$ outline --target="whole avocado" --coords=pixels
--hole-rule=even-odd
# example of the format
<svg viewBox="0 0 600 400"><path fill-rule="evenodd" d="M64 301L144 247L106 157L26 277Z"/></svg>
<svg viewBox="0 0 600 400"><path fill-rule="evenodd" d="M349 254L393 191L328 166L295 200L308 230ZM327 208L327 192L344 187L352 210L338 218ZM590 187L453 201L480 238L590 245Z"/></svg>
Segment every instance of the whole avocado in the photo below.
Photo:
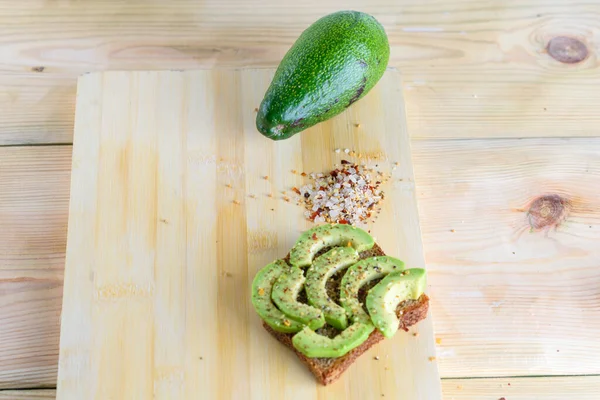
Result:
<svg viewBox="0 0 600 400"><path fill-rule="evenodd" d="M286 139L310 127L335 116L367 94L381 78L389 62L389 45L387 36L383 28L374 17L364 13L355 11L341 11L322 17L303 32L281 61L261 104L257 115L256 124L257 130L267 137L276 140Z"/></svg>

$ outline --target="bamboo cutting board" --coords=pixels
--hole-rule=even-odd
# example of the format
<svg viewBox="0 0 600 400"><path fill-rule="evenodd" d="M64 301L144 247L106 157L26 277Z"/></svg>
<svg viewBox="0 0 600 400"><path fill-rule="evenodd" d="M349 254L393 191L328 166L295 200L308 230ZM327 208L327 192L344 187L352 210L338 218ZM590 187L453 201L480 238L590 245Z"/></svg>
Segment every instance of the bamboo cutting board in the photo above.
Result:
<svg viewBox="0 0 600 400"><path fill-rule="evenodd" d="M410 149L398 72L388 71L372 92L341 115L288 140L274 143L254 130L255 112L272 77L273 70L215 70L187 72L110 72L84 75L79 80L72 166L72 176L57 395L59 399L377 399L441 400L431 316L407 333L401 332L365 353L333 386L321 387L293 353L277 342L264 330L250 303L250 284L256 272L267 263L284 256L302 231L310 227L300 206L282 199L304 181L298 172L327 171L347 155L334 149L346 148L365 154L365 159L394 174L384 188L387 198L380 218L368 227L386 253L404 259L409 267L424 266L424 261L415 195Z"/></svg>

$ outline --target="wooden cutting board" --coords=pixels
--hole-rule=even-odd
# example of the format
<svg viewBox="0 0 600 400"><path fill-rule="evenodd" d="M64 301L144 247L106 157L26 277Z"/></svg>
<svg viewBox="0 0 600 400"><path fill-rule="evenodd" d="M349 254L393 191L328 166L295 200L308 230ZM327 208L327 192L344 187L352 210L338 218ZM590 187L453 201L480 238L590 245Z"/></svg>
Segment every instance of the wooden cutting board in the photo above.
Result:
<svg viewBox="0 0 600 400"><path fill-rule="evenodd" d="M328 171L343 158L354 159L337 148L359 151L363 158L394 174L385 187L386 201L380 218L368 227L388 254L402 258L410 268L424 266L409 144L399 74L389 70L372 92L339 116L280 143L266 139L255 130L256 110L273 74L273 70L214 70L186 72L110 72L84 75L79 80L73 153L67 253L61 332L58 399L344 399L372 399L441 400L431 316L407 333L401 332L365 353L335 384L322 388L294 355L265 332L250 303L250 284L257 270L273 260L284 256L302 231L311 226L296 203L283 200L284 195L293 198L290 188L303 184L300 172Z"/></svg>

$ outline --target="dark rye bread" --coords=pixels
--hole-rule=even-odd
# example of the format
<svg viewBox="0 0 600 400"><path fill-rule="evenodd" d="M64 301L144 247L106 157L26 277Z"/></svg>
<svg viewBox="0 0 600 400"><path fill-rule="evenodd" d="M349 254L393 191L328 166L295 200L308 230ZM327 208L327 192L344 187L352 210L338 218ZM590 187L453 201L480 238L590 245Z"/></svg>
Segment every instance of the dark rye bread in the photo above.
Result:
<svg viewBox="0 0 600 400"><path fill-rule="evenodd" d="M293 333L284 333L273 330L270 326L263 322L263 327L275 338L293 351L297 356L311 371L322 385L327 385L338 379L360 355L385 338L376 328L366 341L343 356L336 358L309 358L295 349L292 342ZM427 295L423 294L416 300L409 300L401 303L396 310L400 322L399 329L406 331L411 326L426 318L430 301ZM339 285L343 272L333 277L328 281L327 288L335 301L339 303ZM383 250L376 244L372 249L361 253L361 259L376 256L385 256ZM363 304L368 290L378 282L378 280L371 282L359 292L359 298ZM327 326L316 332L332 337L337 333L334 327ZM289 262L289 253L284 260Z"/></svg>

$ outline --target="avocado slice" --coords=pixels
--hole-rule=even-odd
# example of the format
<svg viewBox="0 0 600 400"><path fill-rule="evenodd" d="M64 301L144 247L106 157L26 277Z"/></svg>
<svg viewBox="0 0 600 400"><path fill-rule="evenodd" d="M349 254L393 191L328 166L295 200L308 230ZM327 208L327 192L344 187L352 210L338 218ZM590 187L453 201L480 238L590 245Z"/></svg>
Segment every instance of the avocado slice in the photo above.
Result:
<svg viewBox="0 0 600 400"><path fill-rule="evenodd" d="M326 281L333 275L339 271L355 263L359 258L358 252L352 247L335 247L314 260L312 266L308 268L305 287L309 304L322 310L324 314L327 323L339 329L346 329L348 325L346 313L344 309L333 301L328 295L326 289Z"/></svg>
<svg viewBox="0 0 600 400"><path fill-rule="evenodd" d="M343 246L352 247L358 252L364 251L372 248L375 243L373 238L368 233L361 229L350 225L342 224L323 224L315 227L302 233L290 252L290 264L299 267L305 267L311 265L313 259L316 253L326 247L335 246Z"/></svg>
<svg viewBox="0 0 600 400"><path fill-rule="evenodd" d="M390 51L388 39L383 26L372 16L358 11L341 11L324 16L309 26L300 36L282 59L260 105L256 119L257 130L266 137L275 140L286 139L318 123L337 115L367 94L382 77L388 64Z"/></svg>
<svg viewBox="0 0 600 400"><path fill-rule="evenodd" d="M402 302L410 299L415 300L419 298L424 291L426 282L424 269L415 268L389 274L376 285L370 289L366 298L366 305L370 315L374 324L382 333L385 337L390 338L395 334L399 326L399 320L396 313L397 306Z"/></svg>
<svg viewBox="0 0 600 400"><path fill-rule="evenodd" d="M349 318L353 321L360 319L369 318L368 314L363 310L362 305L358 299L358 293L360 288L369 281L380 278L390 273L405 270L404 262L398 259L387 256L377 256L361 260L349 268L343 277L340 288L340 302L346 311Z"/></svg>
<svg viewBox="0 0 600 400"><path fill-rule="evenodd" d="M333 338L329 338L319 334L312 330L305 328L292 337L292 342L295 348L309 358L330 358L341 357L364 342L375 329L374 325L369 321L364 321L356 322Z"/></svg>
<svg viewBox="0 0 600 400"><path fill-rule="evenodd" d="M277 260L272 263L264 267L258 272L253 280L252 287L252 295L251 300L254 307L259 316L270 326L277 331L287 333L299 332L305 325L291 319L274 306L271 297L272 289L275 282L279 276L290 268L283 260Z"/></svg>
<svg viewBox="0 0 600 400"><path fill-rule="evenodd" d="M271 297L273 301L282 312L290 318L303 324L314 330L322 327L325 323L325 319L321 310L306 304L298 302L297 298L299 293L304 286L305 278L302 269L295 267L286 269L288 270L282 273L276 281L274 285Z"/></svg>

